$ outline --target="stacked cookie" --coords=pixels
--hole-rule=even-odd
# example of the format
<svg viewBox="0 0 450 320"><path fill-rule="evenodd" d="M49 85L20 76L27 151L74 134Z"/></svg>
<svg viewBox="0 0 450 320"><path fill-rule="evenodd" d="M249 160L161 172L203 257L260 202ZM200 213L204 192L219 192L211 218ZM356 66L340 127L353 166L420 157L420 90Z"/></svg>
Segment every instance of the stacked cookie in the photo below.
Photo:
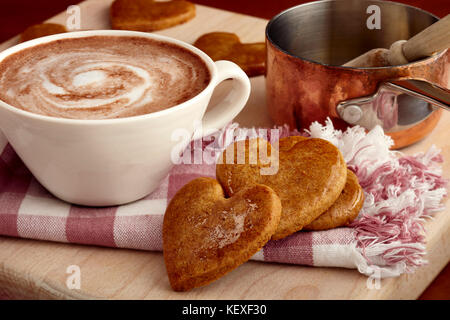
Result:
<svg viewBox="0 0 450 320"><path fill-rule="evenodd" d="M202 178L193 180L179 190L169 204L165 214L163 228L163 248L166 267L172 288L177 291L184 291L210 283L248 260L270 240L282 239L300 230L323 230L347 225L356 218L362 206L364 199L362 190L355 175L347 167L340 151L330 143L321 139L294 136L280 139L275 146L262 139L254 139L236 142L224 150L216 166L216 179Z"/></svg>

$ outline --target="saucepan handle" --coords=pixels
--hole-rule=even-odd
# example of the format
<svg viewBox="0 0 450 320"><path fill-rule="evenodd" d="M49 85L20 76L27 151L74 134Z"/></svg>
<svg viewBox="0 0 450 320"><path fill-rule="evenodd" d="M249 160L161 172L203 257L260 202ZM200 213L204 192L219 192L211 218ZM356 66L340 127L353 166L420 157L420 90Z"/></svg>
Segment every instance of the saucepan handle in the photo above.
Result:
<svg viewBox="0 0 450 320"><path fill-rule="evenodd" d="M434 106L450 111L450 76L448 78L450 62L450 50L448 49L426 60L408 65L393 67L385 74L379 77L379 84L376 92L370 95L346 100L338 103L336 110L341 119L352 125L360 125L370 130L377 125L381 125L386 132L399 131L410 125L415 124L425 119L433 110L418 98ZM399 110L399 100L403 100L402 105ZM405 95L410 97L404 100Z"/></svg>

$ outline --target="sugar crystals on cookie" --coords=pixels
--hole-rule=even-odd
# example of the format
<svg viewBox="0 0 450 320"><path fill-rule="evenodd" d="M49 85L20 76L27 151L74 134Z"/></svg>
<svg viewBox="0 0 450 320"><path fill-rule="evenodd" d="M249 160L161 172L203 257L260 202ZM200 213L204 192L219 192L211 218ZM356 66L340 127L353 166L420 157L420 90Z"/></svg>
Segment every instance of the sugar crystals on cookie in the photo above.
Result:
<svg viewBox="0 0 450 320"><path fill-rule="evenodd" d="M263 185L253 185L236 193L231 198L226 198L222 186L213 178L197 178L181 188L171 200L166 210L163 225L163 254L167 272L172 288L177 291L186 291L196 287L205 285L221 277L249 259L267 243L278 226L281 214L281 204L279 198L272 189Z"/></svg>

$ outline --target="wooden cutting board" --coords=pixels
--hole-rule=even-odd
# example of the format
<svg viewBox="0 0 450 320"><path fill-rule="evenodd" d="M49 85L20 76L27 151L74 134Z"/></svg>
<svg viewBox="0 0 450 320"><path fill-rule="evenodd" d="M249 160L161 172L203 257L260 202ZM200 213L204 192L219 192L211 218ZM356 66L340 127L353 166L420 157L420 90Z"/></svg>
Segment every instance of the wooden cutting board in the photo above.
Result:
<svg viewBox="0 0 450 320"><path fill-rule="evenodd" d="M4 237L0 237L0 295L24 298L98 298L121 299L416 299L450 259L450 201L447 201L447 210L437 214L434 219L426 222L427 236L427 259L430 263L413 274L382 280L380 289L368 289L367 278L355 270L336 268L319 268L258 262L248 262L213 284L185 293L175 293L170 289L161 253L66 244ZM191 43L204 32L226 31L238 33L243 42L264 41L264 32L266 20L197 5L197 17L188 23L158 32ZM272 126L265 107L264 77L252 78L252 94L246 107L236 119L242 126ZM411 154L426 150L433 144L441 148L446 161L443 165L444 176L450 177L450 140L447 135L450 124L450 112L445 112L439 124L428 138L402 151ZM90 0L81 3L81 29L109 29L109 10L110 0ZM81 289L67 289L67 268L71 265L79 265L81 273ZM65 24L67 17L66 13L61 13L48 21ZM0 51L17 43L17 37L0 45ZM226 83L216 92L213 101L226 91Z"/></svg>

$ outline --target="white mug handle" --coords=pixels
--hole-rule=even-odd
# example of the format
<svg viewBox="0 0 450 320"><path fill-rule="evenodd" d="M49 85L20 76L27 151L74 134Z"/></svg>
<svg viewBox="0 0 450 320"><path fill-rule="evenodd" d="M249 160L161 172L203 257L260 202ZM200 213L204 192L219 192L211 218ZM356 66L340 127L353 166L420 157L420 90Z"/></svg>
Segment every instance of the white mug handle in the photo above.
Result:
<svg viewBox="0 0 450 320"><path fill-rule="evenodd" d="M251 89L249 78L241 68L236 64L230 61L221 60L221 61L214 62L217 68L217 79L215 85L216 88L222 81L229 79L233 79L232 89L212 110L206 111L202 121L202 130L194 132L193 140L201 138L203 136L211 134L221 129L233 119L244 107L249 97Z"/></svg>

